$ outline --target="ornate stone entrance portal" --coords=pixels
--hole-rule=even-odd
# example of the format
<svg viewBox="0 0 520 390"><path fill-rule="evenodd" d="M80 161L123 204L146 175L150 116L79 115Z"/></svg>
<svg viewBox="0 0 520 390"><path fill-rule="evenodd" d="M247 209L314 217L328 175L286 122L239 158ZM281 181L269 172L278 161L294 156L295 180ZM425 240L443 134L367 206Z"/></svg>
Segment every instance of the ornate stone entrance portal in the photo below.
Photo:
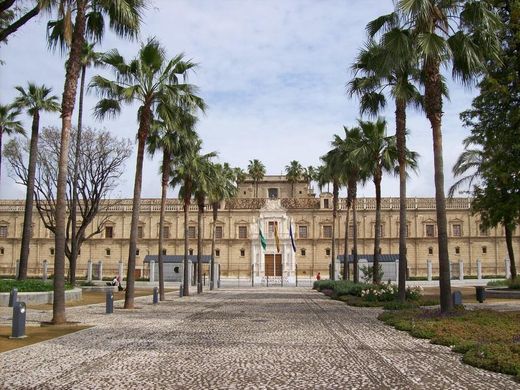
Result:
<svg viewBox="0 0 520 390"><path fill-rule="evenodd" d="M255 218L251 228L252 236L251 247L251 262L253 269L254 280L255 284L265 283L269 277L269 284L290 284L295 283L295 255L292 248L289 232L289 227L291 222L287 215L287 210L282 207L279 199L269 199L259 213L258 218ZM260 242L259 233L260 227L266 240L267 246L264 252ZM275 230L278 230L279 246L279 252L276 244L275 235Z"/></svg>

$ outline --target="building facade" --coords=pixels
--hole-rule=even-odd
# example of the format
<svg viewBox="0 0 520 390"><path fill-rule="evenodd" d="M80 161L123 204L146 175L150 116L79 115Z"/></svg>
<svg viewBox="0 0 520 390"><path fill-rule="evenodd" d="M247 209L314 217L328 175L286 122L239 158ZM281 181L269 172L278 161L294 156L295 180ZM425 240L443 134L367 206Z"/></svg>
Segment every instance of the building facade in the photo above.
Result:
<svg viewBox="0 0 520 390"><path fill-rule="evenodd" d="M222 203L216 223L216 240L215 259L220 264L222 277L251 277L251 272L256 280L262 280L266 275L283 276L290 281L296 277L311 278L319 272L324 276L328 275L332 243L332 194L326 192L314 196L307 182L288 183L284 176L267 176L258 185L258 198L254 197L256 183L247 180L240 185L236 197ZM504 230L500 227L488 230L483 229L479 215L472 215L470 208L471 200L467 198L447 199L447 210L450 260L454 265L463 262L465 275L476 275L476 261L481 260L483 275L504 275L507 255ZM102 262L106 274L116 273L120 263L127 264L132 200L122 200L97 217L88 229L91 233L98 222L106 219L101 233L83 243L78 260L78 276L86 275L87 261ZM427 259L432 260L434 276L438 274L438 260L435 198L408 198L407 203L407 252L409 276L425 276L427 271ZM19 255L23 222L24 202L4 200L0 202L0 275L14 274ZM147 254L157 254L159 230L160 199L142 199L138 232L137 269L141 276L146 276L147 266L143 260ZM54 238L35 211L30 249L29 274L41 274L44 260L52 272L54 257ZM164 254L181 256L184 252L184 224L182 203L176 199L167 201L166 220L164 231ZM375 213L375 198L359 198L357 202L358 253L360 258L374 253ZM399 198L382 198L381 254L398 254ZM340 199L336 231L336 254L343 255L345 231L349 228L349 238L353 234L352 216L350 216L350 227L346 227L346 199ZM197 255L197 205L191 205L188 230L189 254ZM213 222L211 209L208 205L203 220L204 255L210 254ZM513 242L514 251L518 251L520 246L519 235L515 232ZM266 240L266 250L262 248L259 233L260 229ZM291 245L290 228L293 234L296 250ZM348 253L353 249L350 239Z"/></svg>

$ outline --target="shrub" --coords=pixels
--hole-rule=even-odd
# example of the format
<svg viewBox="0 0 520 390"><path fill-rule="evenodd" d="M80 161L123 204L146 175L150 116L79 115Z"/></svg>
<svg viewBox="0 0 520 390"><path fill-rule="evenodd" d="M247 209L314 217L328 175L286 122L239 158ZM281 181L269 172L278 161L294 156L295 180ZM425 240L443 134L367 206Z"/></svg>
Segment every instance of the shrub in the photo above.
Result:
<svg viewBox="0 0 520 390"><path fill-rule="evenodd" d="M327 279L325 280L315 281L313 285L313 288L319 291L323 290L324 289L334 289L334 287L335 281Z"/></svg>
<svg viewBox="0 0 520 390"><path fill-rule="evenodd" d="M507 284L510 290L511 289L520 290L520 279L518 276L517 278L510 280L508 280L508 284Z"/></svg>
<svg viewBox="0 0 520 390"><path fill-rule="evenodd" d="M507 286L507 284L508 280L494 280L487 283L487 286L492 287L503 287Z"/></svg>
<svg viewBox="0 0 520 390"><path fill-rule="evenodd" d="M388 310L403 310L414 309L418 307L418 303L406 302L402 303L398 301L389 301L391 302L387 302L383 305L383 309Z"/></svg>
<svg viewBox="0 0 520 390"><path fill-rule="evenodd" d="M53 284L51 283L33 279L21 280L7 279L9 280L0 280L0 292L10 292L14 287L20 292L34 292L53 291ZM65 289L71 289L74 287L72 285L67 283L65 286Z"/></svg>
<svg viewBox="0 0 520 390"><path fill-rule="evenodd" d="M406 289L406 298L410 300L416 301L420 299L422 297L423 289L421 286L407 286Z"/></svg>
<svg viewBox="0 0 520 390"><path fill-rule="evenodd" d="M360 269L363 273L363 279L365 283L369 283L372 282L374 275L374 267L372 266L361 266ZM378 271L378 280L383 280L384 273L382 270L382 266L380 265L379 264Z"/></svg>

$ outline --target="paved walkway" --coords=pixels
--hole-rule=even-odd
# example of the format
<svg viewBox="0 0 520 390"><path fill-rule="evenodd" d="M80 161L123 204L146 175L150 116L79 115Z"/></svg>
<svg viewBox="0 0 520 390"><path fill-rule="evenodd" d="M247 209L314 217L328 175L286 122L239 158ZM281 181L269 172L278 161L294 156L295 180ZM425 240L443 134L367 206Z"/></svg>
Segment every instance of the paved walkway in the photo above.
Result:
<svg viewBox="0 0 520 390"><path fill-rule="evenodd" d="M150 305L151 297L137 298L138 310L117 309L113 315L104 315L104 306L100 305L67 309L68 319L96 324L96 327L0 355L0 389L136 389L149 388L182 389L388 389L520 389L520 384L513 382L508 376L477 369L460 362L460 355L453 353L446 347L431 345L427 341L416 339L383 324L376 319L379 310L352 308L340 302L330 300L319 293L302 288L230 289L180 299L170 295L167 301L156 306ZM29 310L29 320L50 320L50 313ZM10 316L7 308L0 308L0 319L3 323Z"/></svg>

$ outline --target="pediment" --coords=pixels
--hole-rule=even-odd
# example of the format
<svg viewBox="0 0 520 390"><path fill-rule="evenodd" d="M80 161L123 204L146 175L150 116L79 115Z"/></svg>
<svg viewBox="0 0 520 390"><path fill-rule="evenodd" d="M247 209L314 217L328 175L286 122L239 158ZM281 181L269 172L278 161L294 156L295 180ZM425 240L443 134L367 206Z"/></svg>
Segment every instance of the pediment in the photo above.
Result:
<svg viewBox="0 0 520 390"><path fill-rule="evenodd" d="M265 212L280 212L284 213L288 210L282 207L280 199L268 199L265 204L260 210L260 213Z"/></svg>
<svg viewBox="0 0 520 390"><path fill-rule="evenodd" d="M436 220L429 218L425 220L421 223L426 224L436 224Z"/></svg>

